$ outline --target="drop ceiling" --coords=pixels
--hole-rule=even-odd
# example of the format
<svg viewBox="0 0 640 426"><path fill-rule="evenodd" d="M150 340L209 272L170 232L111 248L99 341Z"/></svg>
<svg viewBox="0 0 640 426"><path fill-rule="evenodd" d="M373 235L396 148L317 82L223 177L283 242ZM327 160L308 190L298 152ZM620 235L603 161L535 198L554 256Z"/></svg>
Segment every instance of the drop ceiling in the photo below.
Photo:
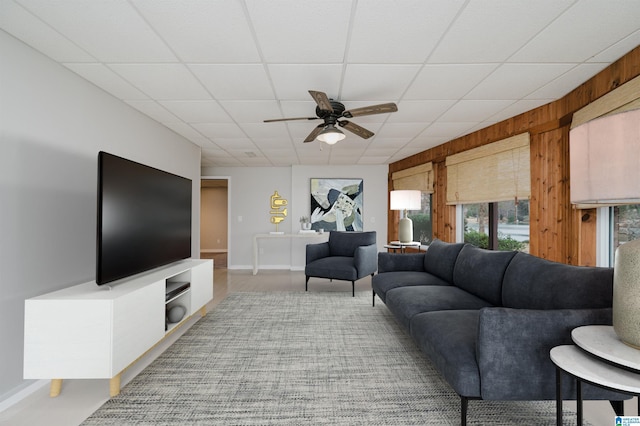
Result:
<svg viewBox="0 0 640 426"><path fill-rule="evenodd" d="M202 166L374 165L391 163L562 97L640 44L640 1L634 0L314 0L0 0L0 28L131 106L202 147ZM347 138L333 146L303 140L320 121L297 121L262 123L264 119L315 116L315 104L307 90L323 91L350 109L377 103L397 102L397 113L352 118L353 122L376 133L367 141L346 131Z"/></svg>

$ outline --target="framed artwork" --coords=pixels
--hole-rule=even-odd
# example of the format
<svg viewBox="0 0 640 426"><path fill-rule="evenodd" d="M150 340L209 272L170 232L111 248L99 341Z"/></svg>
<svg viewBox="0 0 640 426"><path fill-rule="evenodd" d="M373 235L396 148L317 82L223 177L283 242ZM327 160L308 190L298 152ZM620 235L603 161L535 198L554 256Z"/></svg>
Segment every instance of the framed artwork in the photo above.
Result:
<svg viewBox="0 0 640 426"><path fill-rule="evenodd" d="M311 178L310 183L311 216L312 230L318 230L363 231L363 218L362 214L363 200L363 179L351 178Z"/></svg>

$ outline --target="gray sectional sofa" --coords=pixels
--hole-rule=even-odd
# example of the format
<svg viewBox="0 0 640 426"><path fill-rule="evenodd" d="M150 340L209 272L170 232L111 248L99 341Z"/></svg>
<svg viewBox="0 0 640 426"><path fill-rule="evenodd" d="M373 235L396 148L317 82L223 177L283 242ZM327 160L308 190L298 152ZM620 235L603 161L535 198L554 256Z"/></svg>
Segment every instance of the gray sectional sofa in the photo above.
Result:
<svg viewBox="0 0 640 426"><path fill-rule="evenodd" d="M572 343L570 333L573 328L589 324L611 324L613 275L612 268L580 267L553 262L524 253L484 250L468 244L455 244L435 240L424 253L378 253L378 273L372 278L373 304L378 296L461 399L461 424L466 425L468 401L472 399L497 400L555 400L555 369L548 352L554 346ZM616 409L628 396L584 385L583 398L610 400ZM575 382L564 379L562 393L566 397L575 398Z"/></svg>

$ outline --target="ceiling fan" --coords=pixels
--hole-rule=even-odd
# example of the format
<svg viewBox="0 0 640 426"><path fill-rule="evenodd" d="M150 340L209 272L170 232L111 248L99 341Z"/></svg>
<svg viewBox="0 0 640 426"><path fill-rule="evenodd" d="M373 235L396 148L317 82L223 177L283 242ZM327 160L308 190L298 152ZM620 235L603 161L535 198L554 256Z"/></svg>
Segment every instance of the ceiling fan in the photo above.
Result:
<svg viewBox="0 0 640 426"><path fill-rule="evenodd" d="M299 120L313 120L322 119L323 123L315 127L313 131L308 135L304 141L306 143L317 139L328 144L332 145L345 138L344 133L338 128L336 128L336 124L365 139L372 137L374 133L354 123L341 118L350 118L367 115L396 112L398 106L394 103L389 103L373 105L349 110L345 110L345 106L340 102L330 99L324 92L309 90L310 94L316 103L316 117L305 117L274 119L264 120L265 123L272 122Z"/></svg>

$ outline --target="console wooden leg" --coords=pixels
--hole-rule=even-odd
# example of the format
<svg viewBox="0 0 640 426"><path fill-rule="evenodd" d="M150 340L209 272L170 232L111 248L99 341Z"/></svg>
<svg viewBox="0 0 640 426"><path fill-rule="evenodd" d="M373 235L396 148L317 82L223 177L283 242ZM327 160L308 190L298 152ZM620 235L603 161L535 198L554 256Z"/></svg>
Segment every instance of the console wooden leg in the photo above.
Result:
<svg viewBox="0 0 640 426"><path fill-rule="evenodd" d="M50 397L56 397L60 395L61 391L62 383L62 379L53 379L51 380L50 389Z"/></svg>
<svg viewBox="0 0 640 426"><path fill-rule="evenodd" d="M110 379L109 386L110 394L111 398L117 396L120 392L121 378L121 374L119 374Z"/></svg>

